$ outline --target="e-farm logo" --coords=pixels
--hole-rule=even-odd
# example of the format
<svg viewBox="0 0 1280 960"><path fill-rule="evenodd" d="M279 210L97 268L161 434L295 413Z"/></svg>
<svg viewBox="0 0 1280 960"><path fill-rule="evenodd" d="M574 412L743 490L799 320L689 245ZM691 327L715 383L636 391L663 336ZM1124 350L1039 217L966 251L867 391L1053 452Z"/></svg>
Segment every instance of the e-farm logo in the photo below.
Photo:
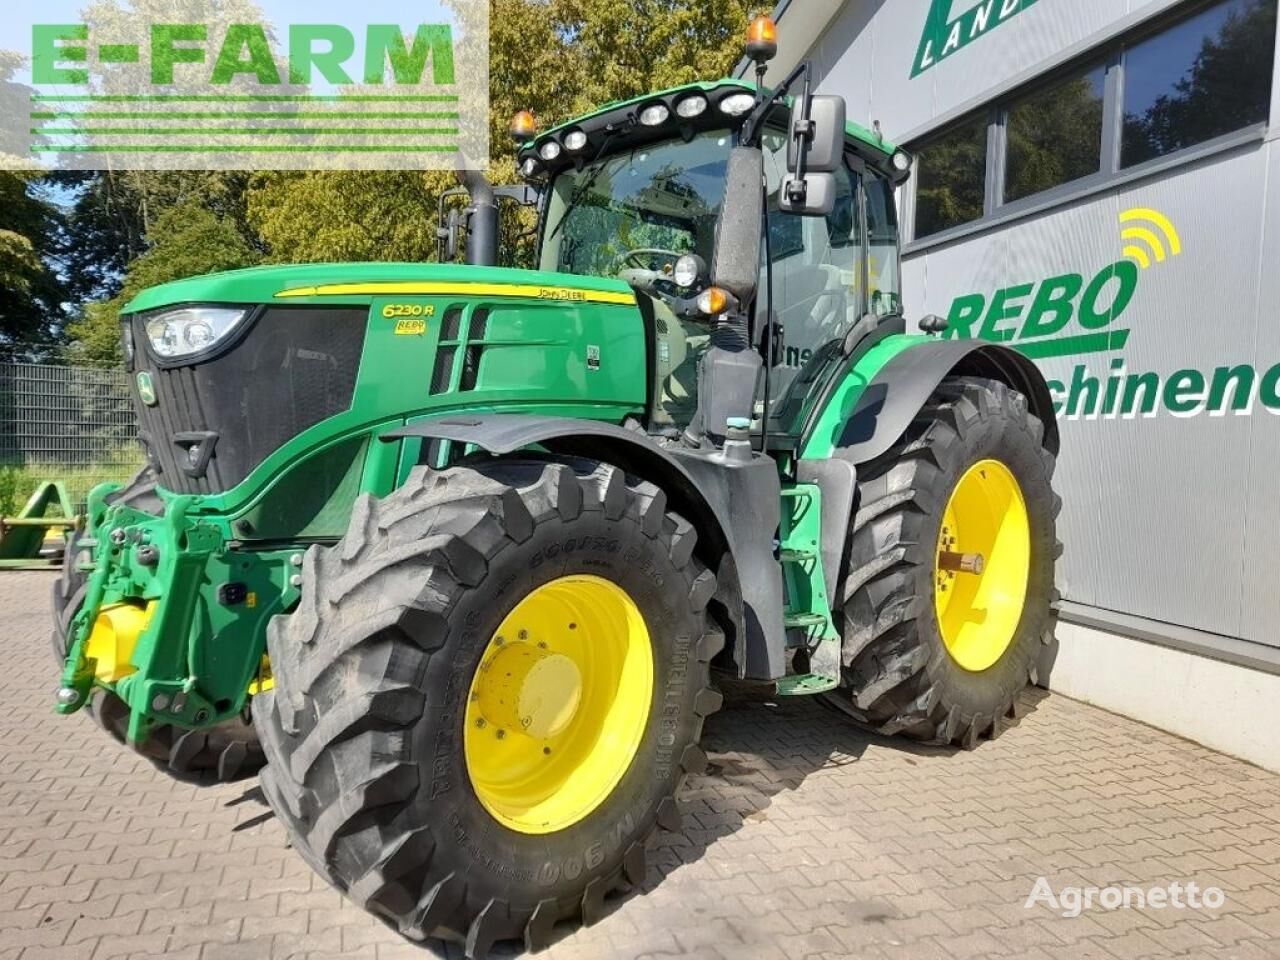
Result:
<svg viewBox="0 0 1280 960"><path fill-rule="evenodd" d="M912 79L1034 4L1036 0L960 0L968 6L953 18L952 12L957 0L932 0L932 5L926 21L911 73Z"/></svg>
<svg viewBox="0 0 1280 960"><path fill-rule="evenodd" d="M39 163L75 168L326 169L422 169L458 167L462 158L488 155L488 4L446 4L430 22L366 23L356 14L343 23L271 22L251 4L239 6L215 0L151 0L133 10L108 0L57 23L70 0L44 0L31 31L30 84L13 82L0 92L9 102L27 101L29 108L4 111L0 138Z"/></svg>
<svg viewBox="0 0 1280 960"><path fill-rule="evenodd" d="M1259 404L1269 412L1280 416L1280 363L1260 372L1247 362L1208 369L1186 368L1167 374L1129 371L1124 353L1132 330L1121 322L1149 269L1181 256L1183 240L1170 217L1151 207L1134 207L1119 213L1120 259L1103 267L1087 280L1081 273L1068 273L1001 288L988 295L973 293L955 297L948 312L947 338L976 338L1007 343L1034 360L1112 353L1107 371L1097 372L1086 362L1077 364L1066 379L1048 379L1056 413L1066 419L1104 419L1154 417L1162 412L1177 417L1240 415L1250 415Z"/></svg>

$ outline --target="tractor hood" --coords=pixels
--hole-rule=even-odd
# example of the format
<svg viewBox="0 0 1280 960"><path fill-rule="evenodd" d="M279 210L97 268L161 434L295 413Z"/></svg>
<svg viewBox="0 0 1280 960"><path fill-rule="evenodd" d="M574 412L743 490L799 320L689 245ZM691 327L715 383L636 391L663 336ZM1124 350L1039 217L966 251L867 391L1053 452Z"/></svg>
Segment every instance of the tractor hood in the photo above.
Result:
<svg viewBox="0 0 1280 960"><path fill-rule="evenodd" d="M634 304L634 294L624 282L612 279L508 268L444 264L391 263L318 264L266 266L200 276L164 284L144 290L127 305L123 313L137 313L180 304L367 304L376 296L460 296L511 297L580 302Z"/></svg>
<svg viewBox="0 0 1280 960"><path fill-rule="evenodd" d="M154 287L137 296L126 308L122 332L127 368L133 375L142 442L163 489L182 494L226 494L238 503L250 501L297 463L319 497L382 466L374 434L417 418L472 410L540 412L620 421L645 409L648 339L634 291L620 280L492 267L388 263L271 266L203 276ZM250 524L263 537L284 538L311 524L268 521L255 513ZM343 454L326 467L321 459L336 445ZM294 513L289 485L275 485ZM204 339L192 347L192 329Z"/></svg>

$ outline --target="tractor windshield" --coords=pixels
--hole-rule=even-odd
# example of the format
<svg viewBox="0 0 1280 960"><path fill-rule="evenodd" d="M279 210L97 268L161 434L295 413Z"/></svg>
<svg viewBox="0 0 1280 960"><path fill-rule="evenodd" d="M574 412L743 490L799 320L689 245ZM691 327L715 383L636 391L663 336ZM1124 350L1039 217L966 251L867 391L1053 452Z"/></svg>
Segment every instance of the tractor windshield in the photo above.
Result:
<svg viewBox="0 0 1280 960"><path fill-rule="evenodd" d="M574 274L628 278L628 270L669 274L678 256L694 252L711 263L716 223L724 192L725 168L733 137L727 130L703 132L687 141L680 139L636 147L562 172L556 177L549 195L540 261L541 269Z"/></svg>

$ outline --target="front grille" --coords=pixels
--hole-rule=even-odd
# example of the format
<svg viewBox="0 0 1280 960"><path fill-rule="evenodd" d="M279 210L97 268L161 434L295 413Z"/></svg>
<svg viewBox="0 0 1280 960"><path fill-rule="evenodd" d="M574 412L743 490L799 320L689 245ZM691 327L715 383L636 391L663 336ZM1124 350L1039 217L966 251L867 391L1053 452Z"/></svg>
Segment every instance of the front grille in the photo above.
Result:
<svg viewBox="0 0 1280 960"><path fill-rule="evenodd" d="M265 309L229 350L193 366L160 369L147 362L140 348L139 361L151 373L157 401L153 407L138 403L141 438L164 488L183 493L218 493L235 486L280 446L309 427L350 408L365 334L367 307L286 307ZM213 435L213 450L203 476L191 476L185 468L193 436ZM145 343L142 314L133 319L136 342Z"/></svg>

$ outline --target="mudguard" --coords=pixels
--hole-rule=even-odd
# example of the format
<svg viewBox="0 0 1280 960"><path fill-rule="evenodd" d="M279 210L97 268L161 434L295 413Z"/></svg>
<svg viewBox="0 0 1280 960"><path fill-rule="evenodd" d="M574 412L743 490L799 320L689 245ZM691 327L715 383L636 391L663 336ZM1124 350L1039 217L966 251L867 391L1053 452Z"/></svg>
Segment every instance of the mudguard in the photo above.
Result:
<svg viewBox="0 0 1280 960"><path fill-rule="evenodd" d="M605 461L658 485L666 493L669 507L693 524L698 536L695 554L717 576L717 590L712 602L719 608L737 675L768 679L783 673L783 601L780 575L772 549L780 498L776 468L769 458L756 457L745 471L720 463L699 451L662 447L645 433L599 421L524 414L481 414L433 417L379 435L384 442L413 437L446 440L474 446L499 457L536 445L555 454ZM729 518L739 511L767 518L771 510L774 523L740 524L736 531ZM768 532L757 537L757 527Z"/></svg>
<svg viewBox="0 0 1280 960"><path fill-rule="evenodd" d="M978 340L922 340L887 360L862 390L853 411L836 440L831 454L858 464L868 462L885 453L898 440L942 380L949 375L973 375L1000 380L1026 396L1032 411L1044 424L1044 446L1055 456L1059 449L1059 434L1051 396L1042 374L1030 359L1014 349Z"/></svg>

